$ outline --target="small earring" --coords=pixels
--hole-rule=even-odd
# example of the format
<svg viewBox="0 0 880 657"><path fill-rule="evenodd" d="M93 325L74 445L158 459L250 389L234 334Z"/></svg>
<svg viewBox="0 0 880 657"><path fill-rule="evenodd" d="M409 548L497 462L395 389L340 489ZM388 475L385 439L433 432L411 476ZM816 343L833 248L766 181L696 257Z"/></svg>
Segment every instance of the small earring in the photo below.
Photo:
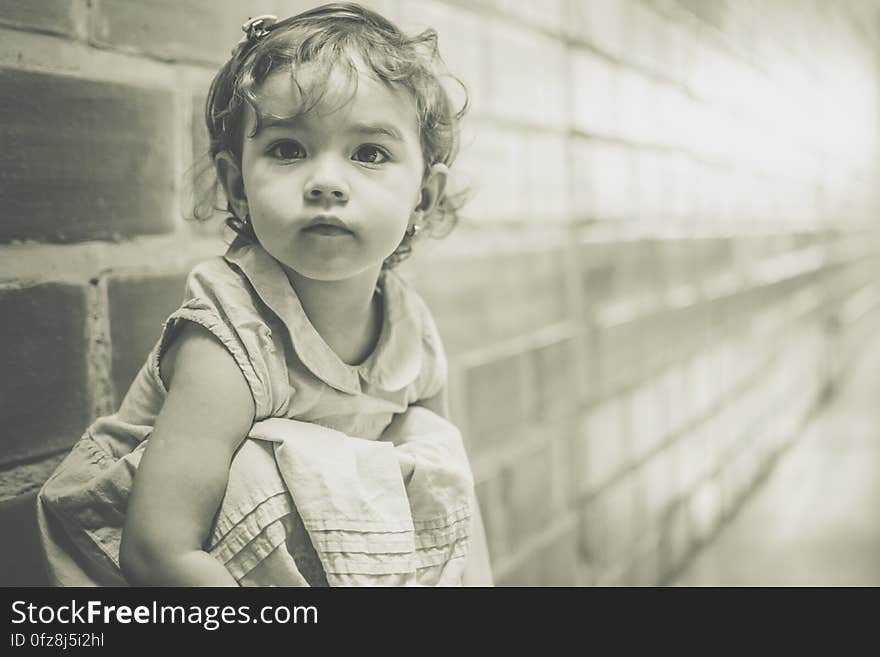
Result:
<svg viewBox="0 0 880 657"><path fill-rule="evenodd" d="M406 236L411 238L415 237L421 228L418 224L411 224L406 230Z"/></svg>

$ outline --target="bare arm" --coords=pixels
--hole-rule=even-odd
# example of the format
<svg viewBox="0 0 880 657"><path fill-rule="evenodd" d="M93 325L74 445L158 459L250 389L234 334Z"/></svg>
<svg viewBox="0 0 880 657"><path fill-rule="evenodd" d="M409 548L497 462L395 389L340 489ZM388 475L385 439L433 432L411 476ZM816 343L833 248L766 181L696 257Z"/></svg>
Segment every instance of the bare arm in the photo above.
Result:
<svg viewBox="0 0 880 657"><path fill-rule="evenodd" d="M203 549L224 494L233 455L250 430L253 423L255 408L250 389L232 356L212 334L199 325L187 322L179 335L162 358L161 369L168 393L137 471L128 505L120 550L120 566L126 579L133 585L183 586L237 586L236 582L226 569Z"/></svg>

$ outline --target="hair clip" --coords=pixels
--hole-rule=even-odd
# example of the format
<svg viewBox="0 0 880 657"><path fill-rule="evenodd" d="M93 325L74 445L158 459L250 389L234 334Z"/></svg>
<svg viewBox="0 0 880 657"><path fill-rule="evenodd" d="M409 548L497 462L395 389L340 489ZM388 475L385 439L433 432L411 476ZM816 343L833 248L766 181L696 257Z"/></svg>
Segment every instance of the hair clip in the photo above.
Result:
<svg viewBox="0 0 880 657"><path fill-rule="evenodd" d="M267 35L278 21L277 15L263 15L250 18L242 24L241 28L245 35L239 42L238 46L255 43Z"/></svg>

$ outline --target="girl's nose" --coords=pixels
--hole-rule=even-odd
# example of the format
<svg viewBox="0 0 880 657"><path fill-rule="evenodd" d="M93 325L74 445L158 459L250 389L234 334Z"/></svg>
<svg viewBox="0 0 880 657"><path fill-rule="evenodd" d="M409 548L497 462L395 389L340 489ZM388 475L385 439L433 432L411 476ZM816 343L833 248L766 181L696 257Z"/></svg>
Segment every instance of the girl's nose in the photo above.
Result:
<svg viewBox="0 0 880 657"><path fill-rule="evenodd" d="M304 190L305 199L312 202L329 200L335 202L347 202L349 198L349 188L347 184L337 172L331 171L329 167L324 167L315 171L313 176L308 181Z"/></svg>

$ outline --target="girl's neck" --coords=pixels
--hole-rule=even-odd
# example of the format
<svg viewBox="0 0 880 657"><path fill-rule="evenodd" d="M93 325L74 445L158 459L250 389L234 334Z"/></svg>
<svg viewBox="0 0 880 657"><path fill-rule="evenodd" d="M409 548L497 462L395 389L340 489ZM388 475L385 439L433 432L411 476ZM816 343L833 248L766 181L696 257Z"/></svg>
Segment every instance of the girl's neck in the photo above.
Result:
<svg viewBox="0 0 880 657"><path fill-rule="evenodd" d="M381 300L374 292L381 268L371 269L348 279L333 281L322 281L307 278L287 267L283 268L309 320L322 338L344 362L353 365L363 362L375 348L382 326L383 310Z"/></svg>

